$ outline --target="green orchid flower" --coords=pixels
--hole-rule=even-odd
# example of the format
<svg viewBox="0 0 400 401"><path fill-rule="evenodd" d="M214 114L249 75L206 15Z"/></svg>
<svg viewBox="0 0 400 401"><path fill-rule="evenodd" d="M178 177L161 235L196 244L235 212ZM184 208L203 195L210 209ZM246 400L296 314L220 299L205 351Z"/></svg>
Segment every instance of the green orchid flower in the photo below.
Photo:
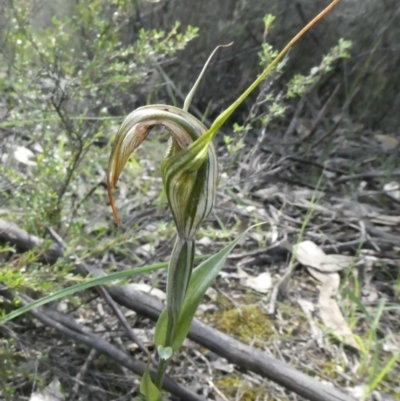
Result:
<svg viewBox="0 0 400 401"><path fill-rule="evenodd" d="M179 237L183 239L193 239L197 230L202 222L210 213L214 204L218 174L218 162L215 150L211 142L202 143L197 147L195 143L207 130L201 122L189 113L176 107L165 105L152 105L139 108L129 114L121 126L117 134L117 138L112 151L107 176L109 198L117 222L119 222L117 213L112 196L111 189L116 187L120 175L131 154L139 147L154 126L163 125L171 135L161 168L163 183L169 204L172 212Z"/></svg>

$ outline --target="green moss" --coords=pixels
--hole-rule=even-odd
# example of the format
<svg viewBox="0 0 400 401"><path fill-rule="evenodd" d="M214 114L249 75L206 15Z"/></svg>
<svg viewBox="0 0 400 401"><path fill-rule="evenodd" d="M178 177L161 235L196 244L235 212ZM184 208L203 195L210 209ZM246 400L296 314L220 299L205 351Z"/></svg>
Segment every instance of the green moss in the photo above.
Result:
<svg viewBox="0 0 400 401"><path fill-rule="evenodd" d="M215 304L217 305L219 309L226 310L228 310L232 308L233 306L232 302L226 297L221 295L218 295L215 300Z"/></svg>
<svg viewBox="0 0 400 401"><path fill-rule="evenodd" d="M236 308L232 308L224 310L220 310L214 313L211 319L215 327L225 333L235 337L246 343L252 343L254 340L265 341L271 338L271 337L276 338L277 334L276 330L270 318L259 305L253 305Z"/></svg>
<svg viewBox="0 0 400 401"><path fill-rule="evenodd" d="M265 390L260 388L252 388L249 384L244 382L239 376L235 375L228 375L224 377L214 381L214 385L221 391L226 395L231 397L235 399L239 399L242 401L254 401L257 397L265 394Z"/></svg>
<svg viewBox="0 0 400 401"><path fill-rule="evenodd" d="M328 378L334 380L338 379L339 376L337 370L337 365L335 361L331 360L329 360L322 365L322 369L321 370L323 375Z"/></svg>
<svg viewBox="0 0 400 401"><path fill-rule="evenodd" d="M268 391L265 387L259 386L254 386L253 384L249 383L242 379L236 373L231 375L227 375L214 381L214 385L226 396L233 400L248 401L253 401L257 399L268 401L276 401L276 397L268 396ZM285 397L283 398L279 398L280 401L286 401L289 399Z"/></svg>

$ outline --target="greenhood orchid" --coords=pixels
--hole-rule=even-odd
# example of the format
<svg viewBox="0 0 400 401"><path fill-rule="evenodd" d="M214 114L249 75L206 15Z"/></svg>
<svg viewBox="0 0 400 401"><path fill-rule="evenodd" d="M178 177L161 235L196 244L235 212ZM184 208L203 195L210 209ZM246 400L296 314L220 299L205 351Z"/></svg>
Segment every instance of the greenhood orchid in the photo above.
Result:
<svg viewBox="0 0 400 401"><path fill-rule="evenodd" d="M142 378L141 391L149 401L162 400L159 393L169 360L182 343L188 331L196 309L207 288L211 285L237 240L233 241L229 246L197 267L193 274L195 247L195 235L201 224L211 212L214 204L217 187L218 161L212 140L217 132L237 108L280 62L288 51L304 34L310 28L334 7L341 0L333 0L331 4L302 29L286 46L263 72L235 102L218 116L208 130L200 121L188 112L191 100L198 85L212 56L218 48L211 54L192 89L185 100L183 109L171 106L159 104L140 107L128 115L119 129L111 154L107 176L108 192L110 201L117 224L119 220L112 196L112 188L115 188L121 173L130 156L146 138L152 128L157 125L162 125L169 132L170 137L164 158L161 163L161 173L164 188L177 230L177 236L168 267L166 308L161 315L156 328L156 342L159 358L155 386L148 372Z"/></svg>
<svg viewBox="0 0 400 401"><path fill-rule="evenodd" d="M161 165L162 178L167 197L175 222L179 237L186 239L192 239L201 223L211 212L214 202L217 184L218 168L217 156L212 143L196 146L195 141L207 131L203 124L193 116L184 110L172 106L162 105L154 105L138 108L127 117L119 130L110 160L109 171L107 175L109 195L116 220L119 221L116 209L112 200L111 187L115 187L122 170L131 154L135 151L155 125L161 124L170 132L170 137L164 159Z"/></svg>

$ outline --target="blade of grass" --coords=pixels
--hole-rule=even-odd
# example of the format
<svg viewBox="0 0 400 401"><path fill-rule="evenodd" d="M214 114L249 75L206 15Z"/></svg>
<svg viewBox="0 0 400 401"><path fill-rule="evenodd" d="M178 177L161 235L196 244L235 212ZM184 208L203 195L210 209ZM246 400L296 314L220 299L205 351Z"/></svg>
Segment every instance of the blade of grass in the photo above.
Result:
<svg viewBox="0 0 400 401"><path fill-rule="evenodd" d="M369 391L371 392L375 390L376 388L385 377L390 371L400 358L400 351L396 352L382 370L372 381L369 385Z"/></svg>
<svg viewBox="0 0 400 401"><path fill-rule="evenodd" d="M65 297L72 295L77 292L81 291L100 285L106 284L112 281L124 279L136 275L158 270L167 267L168 263L165 262L143 267L110 274L106 276L89 280L64 289L52 294L48 295L14 311L0 318L0 325L5 323L33 309Z"/></svg>
<svg viewBox="0 0 400 401"><path fill-rule="evenodd" d="M365 307L358 298L353 291L351 291L348 287L344 287L343 290L344 294L353 302L355 303L360 310L365 316L368 322L371 323L372 323L373 319L372 317Z"/></svg>

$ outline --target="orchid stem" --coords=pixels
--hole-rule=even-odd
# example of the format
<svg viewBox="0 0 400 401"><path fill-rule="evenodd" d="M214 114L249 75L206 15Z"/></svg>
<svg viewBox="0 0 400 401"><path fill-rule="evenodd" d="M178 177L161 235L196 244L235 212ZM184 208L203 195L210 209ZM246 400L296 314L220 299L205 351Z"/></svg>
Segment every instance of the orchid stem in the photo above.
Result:
<svg viewBox="0 0 400 401"><path fill-rule="evenodd" d="M174 339L179 316L183 305L194 264L195 245L195 241L191 239L185 239L178 236L173 249L168 270L167 289L167 310L168 320L164 347L173 347ZM171 357L167 360L161 358L157 370L155 385L160 389Z"/></svg>

